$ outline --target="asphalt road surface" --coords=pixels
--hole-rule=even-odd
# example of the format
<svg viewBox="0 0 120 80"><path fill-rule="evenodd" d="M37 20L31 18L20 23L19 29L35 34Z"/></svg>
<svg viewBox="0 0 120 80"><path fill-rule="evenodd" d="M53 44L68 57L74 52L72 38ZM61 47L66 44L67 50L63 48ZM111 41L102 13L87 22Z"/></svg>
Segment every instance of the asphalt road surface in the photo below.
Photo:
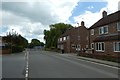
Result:
<svg viewBox="0 0 120 80"><path fill-rule="evenodd" d="M79 59L75 58L76 57L71 57L65 54L63 54L52 52L37 50L30 50L26 51L29 52L29 76L27 77L32 78L118 78L118 68L96 64ZM25 76L25 66L26 66L25 62L24 53L20 54L10 55L7 55L3 56L3 72L2 74L4 78L24 78Z"/></svg>

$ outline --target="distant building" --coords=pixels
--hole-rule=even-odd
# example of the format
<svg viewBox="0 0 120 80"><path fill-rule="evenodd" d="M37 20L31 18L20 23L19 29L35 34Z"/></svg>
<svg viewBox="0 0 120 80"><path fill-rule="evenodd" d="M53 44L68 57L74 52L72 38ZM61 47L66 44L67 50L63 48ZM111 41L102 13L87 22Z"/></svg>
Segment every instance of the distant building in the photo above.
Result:
<svg viewBox="0 0 120 80"><path fill-rule="evenodd" d="M85 28L84 23L82 20L81 25L81 26L68 29L64 34L62 34L58 40L58 48L62 50L63 49L65 53L75 53L79 51L81 51L81 52L86 49L88 48L88 38L89 40L88 35L88 31L86 27Z"/></svg>
<svg viewBox="0 0 120 80"><path fill-rule="evenodd" d="M118 11L112 14L108 15L107 16L107 12L105 10L103 13L103 18L102 18L94 24L89 28L89 37L90 41L88 42L90 42L90 46L89 47L95 51L92 52L98 54L102 54L117 55L119 52L120 54L120 11Z"/></svg>
<svg viewBox="0 0 120 80"><path fill-rule="evenodd" d="M10 54L11 52L11 50L9 46L8 48L8 43L2 40L2 37L0 35L0 54Z"/></svg>

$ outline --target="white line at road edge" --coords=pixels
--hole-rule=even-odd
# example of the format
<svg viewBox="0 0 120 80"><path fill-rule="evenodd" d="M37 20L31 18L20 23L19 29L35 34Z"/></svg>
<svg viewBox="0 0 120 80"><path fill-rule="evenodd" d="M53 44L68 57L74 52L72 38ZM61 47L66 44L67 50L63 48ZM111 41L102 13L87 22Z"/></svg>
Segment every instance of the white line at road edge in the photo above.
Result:
<svg viewBox="0 0 120 80"><path fill-rule="evenodd" d="M65 58L59 57L55 55L53 56L52 54L52 56L57 58L63 60L70 62L74 64L79 65L86 68L96 71L100 73L105 74L114 78L118 78L118 75L116 75L112 73L104 72L106 71L96 68L94 68L90 66L84 65L86 64L81 64L77 62L70 60Z"/></svg>
<svg viewBox="0 0 120 80"><path fill-rule="evenodd" d="M108 67L116 69L120 69L119 67L112 66L102 63L96 62L98 61L91 61L80 58L77 59L79 59L83 61L84 61L96 64Z"/></svg>

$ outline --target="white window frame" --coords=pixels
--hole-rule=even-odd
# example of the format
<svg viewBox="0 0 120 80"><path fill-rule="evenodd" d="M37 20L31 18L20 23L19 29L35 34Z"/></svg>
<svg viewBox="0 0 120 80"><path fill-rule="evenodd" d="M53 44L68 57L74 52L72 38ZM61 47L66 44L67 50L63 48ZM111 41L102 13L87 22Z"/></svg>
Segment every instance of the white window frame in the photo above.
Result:
<svg viewBox="0 0 120 80"><path fill-rule="evenodd" d="M100 52L104 52L105 50L105 43L103 42L97 42L96 44L95 42L95 50ZM102 50L102 44L103 43L104 45L104 50ZM97 50L97 43L98 43L99 46L98 47L100 50ZM100 49L100 48L101 48L101 49Z"/></svg>
<svg viewBox="0 0 120 80"><path fill-rule="evenodd" d="M67 36L67 40L71 39L69 38L71 37Z"/></svg>
<svg viewBox="0 0 120 80"><path fill-rule="evenodd" d="M91 29L91 35L94 35L94 29Z"/></svg>
<svg viewBox="0 0 120 80"><path fill-rule="evenodd" d="M63 37L64 42L66 39L66 37Z"/></svg>
<svg viewBox="0 0 120 80"><path fill-rule="evenodd" d="M102 34L107 34L108 32L108 25L104 26L99 28L99 32L100 36ZM104 28L107 28L107 32L104 32Z"/></svg>
<svg viewBox="0 0 120 80"><path fill-rule="evenodd" d="M60 41L62 41L62 38L60 38Z"/></svg>
<svg viewBox="0 0 120 80"><path fill-rule="evenodd" d="M117 25L117 31L120 31L120 27L119 29L120 25L120 22L118 22Z"/></svg>
<svg viewBox="0 0 120 80"><path fill-rule="evenodd" d="M94 49L94 43L91 43L91 49Z"/></svg>
<svg viewBox="0 0 120 80"><path fill-rule="evenodd" d="M119 46L120 42L114 42L113 44L114 50L114 52L120 52L120 51L116 50L115 47L115 43L117 43L117 46ZM120 47L118 47L118 48L119 48Z"/></svg>

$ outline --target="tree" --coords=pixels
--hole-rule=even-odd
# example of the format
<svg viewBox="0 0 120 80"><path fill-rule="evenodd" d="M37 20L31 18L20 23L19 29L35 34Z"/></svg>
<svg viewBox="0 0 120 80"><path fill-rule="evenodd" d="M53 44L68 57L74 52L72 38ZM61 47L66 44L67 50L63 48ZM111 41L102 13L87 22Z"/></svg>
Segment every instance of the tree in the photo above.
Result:
<svg viewBox="0 0 120 80"><path fill-rule="evenodd" d="M4 39L2 40L8 43L9 46L10 44L10 48L11 48L13 53L18 52L20 52L24 50L24 47L25 49L28 45L28 40L23 37L20 35L14 34L16 33L13 34L9 33L9 35L5 36L1 39Z"/></svg>
<svg viewBox="0 0 120 80"><path fill-rule="evenodd" d="M39 41L38 39L32 39L30 45L29 43L29 48L32 48L36 46L44 46L44 43Z"/></svg>
<svg viewBox="0 0 120 80"><path fill-rule="evenodd" d="M56 24L52 24L48 27L50 27L50 30L44 30L44 38L46 42L45 45L46 48L57 48L57 43L58 39L62 33L63 34L68 28L74 27L69 24L59 23Z"/></svg>

